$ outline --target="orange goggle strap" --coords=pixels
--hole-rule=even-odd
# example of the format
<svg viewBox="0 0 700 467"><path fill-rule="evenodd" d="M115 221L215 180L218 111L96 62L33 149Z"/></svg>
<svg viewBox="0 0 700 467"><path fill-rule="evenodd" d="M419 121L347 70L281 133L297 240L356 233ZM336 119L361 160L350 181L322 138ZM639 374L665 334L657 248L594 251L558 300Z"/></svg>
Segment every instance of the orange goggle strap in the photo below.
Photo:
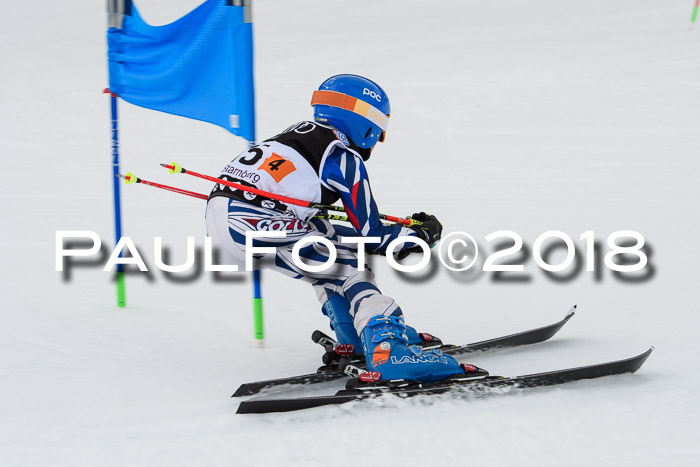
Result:
<svg viewBox="0 0 700 467"><path fill-rule="evenodd" d="M387 130L389 116L385 114L370 104L361 100L339 92L326 90L318 90L313 93L311 105L325 105L344 109L362 116L378 127L383 131Z"/></svg>

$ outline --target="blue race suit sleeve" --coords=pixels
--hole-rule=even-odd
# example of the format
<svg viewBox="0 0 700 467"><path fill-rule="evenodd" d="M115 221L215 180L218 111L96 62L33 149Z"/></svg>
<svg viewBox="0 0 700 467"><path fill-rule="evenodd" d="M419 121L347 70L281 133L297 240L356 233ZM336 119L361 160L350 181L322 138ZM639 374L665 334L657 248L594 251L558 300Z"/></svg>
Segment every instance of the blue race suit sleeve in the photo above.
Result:
<svg viewBox="0 0 700 467"><path fill-rule="evenodd" d="M417 236L416 232L397 224L386 225L381 222L378 209L372 194L367 173L363 161L356 155L340 147L336 147L327 157L322 169L321 178L324 183L338 193L345 207L347 215L357 234L364 237L380 237L381 243L369 243L365 250L376 253L384 253L389 243L399 236ZM402 246L409 249L414 243L407 243Z"/></svg>

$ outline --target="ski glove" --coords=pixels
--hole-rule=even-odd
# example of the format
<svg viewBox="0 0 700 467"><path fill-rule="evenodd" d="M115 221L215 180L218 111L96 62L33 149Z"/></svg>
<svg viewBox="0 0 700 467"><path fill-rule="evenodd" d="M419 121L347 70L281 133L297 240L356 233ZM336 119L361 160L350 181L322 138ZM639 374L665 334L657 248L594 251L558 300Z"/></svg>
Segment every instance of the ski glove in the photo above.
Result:
<svg viewBox="0 0 700 467"><path fill-rule="evenodd" d="M423 212L412 214L411 219L421 222L422 224L408 227L417 232L420 237L432 248L440 240L443 228L442 225L434 215L430 215Z"/></svg>
<svg viewBox="0 0 700 467"><path fill-rule="evenodd" d="M432 249L440 239L443 228L442 225L435 216L422 212L413 214L410 218L423 224L411 226L409 228L415 231L421 239L425 241ZM395 254L395 258L400 261L406 257L412 252L418 252L422 251L419 245L415 245L415 246L404 249Z"/></svg>

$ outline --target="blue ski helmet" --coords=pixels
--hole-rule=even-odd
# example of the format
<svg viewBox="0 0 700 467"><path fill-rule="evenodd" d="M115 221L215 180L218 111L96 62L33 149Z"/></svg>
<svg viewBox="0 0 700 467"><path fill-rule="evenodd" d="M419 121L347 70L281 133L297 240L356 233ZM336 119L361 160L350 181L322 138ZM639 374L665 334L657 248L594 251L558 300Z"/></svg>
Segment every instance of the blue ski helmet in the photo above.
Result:
<svg viewBox="0 0 700 467"><path fill-rule="evenodd" d="M329 124L344 133L360 150L365 160L369 157L369 153L378 141L384 142L390 111L390 103L388 97L381 87L369 79L357 75L341 74L329 78L322 83L318 90L314 92L311 103L314 108L314 115L315 121Z"/></svg>

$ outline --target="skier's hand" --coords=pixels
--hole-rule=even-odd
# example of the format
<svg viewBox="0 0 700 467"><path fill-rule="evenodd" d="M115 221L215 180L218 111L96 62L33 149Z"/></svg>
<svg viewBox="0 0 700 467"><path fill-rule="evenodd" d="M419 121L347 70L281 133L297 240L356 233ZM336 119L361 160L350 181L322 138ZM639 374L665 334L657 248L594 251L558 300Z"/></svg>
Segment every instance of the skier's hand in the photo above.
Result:
<svg viewBox="0 0 700 467"><path fill-rule="evenodd" d="M410 218L417 221L421 222L421 225L416 225L408 227L417 232L421 239L425 240L431 248L440 240L443 228L442 225L434 215L430 215L423 212L413 214Z"/></svg>
<svg viewBox="0 0 700 467"><path fill-rule="evenodd" d="M440 240L443 228L442 225L435 216L422 212L413 214L410 218L411 219L421 222L421 225L415 225L408 227L415 231L422 240L426 241L431 248ZM403 259L413 252L419 252L423 250L417 245L403 249L394 255L396 260L399 261Z"/></svg>

